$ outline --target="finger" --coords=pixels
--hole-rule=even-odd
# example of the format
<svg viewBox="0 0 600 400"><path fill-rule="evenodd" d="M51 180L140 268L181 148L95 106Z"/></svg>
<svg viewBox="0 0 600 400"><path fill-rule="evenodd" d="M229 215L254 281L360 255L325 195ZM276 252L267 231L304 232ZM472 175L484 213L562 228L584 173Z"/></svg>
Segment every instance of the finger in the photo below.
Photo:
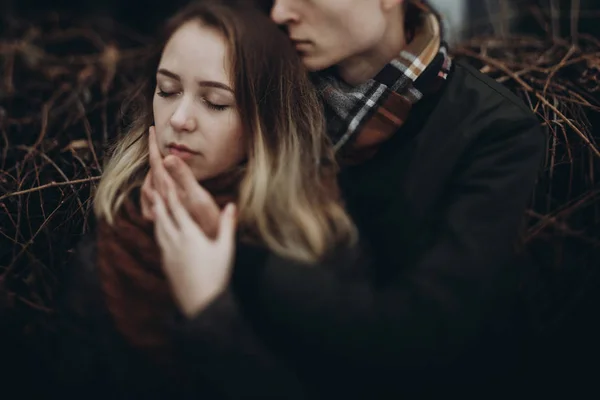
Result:
<svg viewBox="0 0 600 400"><path fill-rule="evenodd" d="M150 168L158 168L162 162L156 140L155 127L151 126L149 129L148 145Z"/></svg>
<svg viewBox="0 0 600 400"><path fill-rule="evenodd" d="M173 217L175 222L181 230L188 230L194 227L195 223L192 219L188 212L180 201L176 191L174 188L169 188L168 192L167 203L168 209Z"/></svg>
<svg viewBox="0 0 600 400"><path fill-rule="evenodd" d="M153 203L153 191L151 171L146 176L143 184L141 188L141 200L140 198L142 214L145 219L150 220L154 220Z"/></svg>
<svg viewBox="0 0 600 400"><path fill-rule="evenodd" d="M215 202L212 196L201 186L199 185L186 199L187 207L193 219L198 224L208 237L214 239L218 233L221 210Z"/></svg>
<svg viewBox="0 0 600 400"><path fill-rule="evenodd" d="M218 247L233 248L235 238L236 226L236 207L233 203L229 203L225 208L221 215L219 223L219 230L217 238Z"/></svg>
<svg viewBox="0 0 600 400"><path fill-rule="evenodd" d="M180 196L186 209L187 209L193 219L209 237L214 238L218 230L220 210L210 193L203 188L197 181L188 165L180 159L176 157L166 157L164 164L168 172L184 195Z"/></svg>
<svg viewBox="0 0 600 400"><path fill-rule="evenodd" d="M166 185L164 181L165 177L167 174L165 169L163 165L163 161L159 150L158 143L156 137L155 127L151 126L149 129L149 157L150 165L152 173L153 185L155 189L164 197L162 198L166 198Z"/></svg>
<svg viewBox="0 0 600 400"><path fill-rule="evenodd" d="M154 190L153 177L153 173L152 169L150 169L147 174L144 181L144 185L151 191L149 193L151 198L152 196L153 198L152 193Z"/></svg>
<svg viewBox="0 0 600 400"><path fill-rule="evenodd" d="M179 186L185 191L194 190L192 189L199 184L193 173L190 167L182 160L175 156L171 155L164 158L163 163L165 168L174 181Z"/></svg>
<svg viewBox="0 0 600 400"><path fill-rule="evenodd" d="M155 232L156 238L162 248L175 240L177 233L177 229L170 216L160 195L156 192L154 192L154 211L156 216L155 227Z"/></svg>
<svg viewBox="0 0 600 400"><path fill-rule="evenodd" d="M146 196L142 196L140 200L141 210L142 215L143 219L147 220L148 221L153 221L155 220L155 216L153 210L153 206L147 198Z"/></svg>
<svg viewBox="0 0 600 400"><path fill-rule="evenodd" d="M173 193L175 194L179 203L181 203L180 197L180 191L177 186L175 182L167 171L163 168L164 172L162 182L164 186L165 193L163 197L168 204L170 194ZM185 205L181 204L183 208ZM185 194L182 196L185 197Z"/></svg>
<svg viewBox="0 0 600 400"><path fill-rule="evenodd" d="M216 236L218 230L219 218L221 211L210 193L203 188L197 181L188 165L180 159L176 157L166 157L164 161L165 168L176 184L181 193L184 193L179 197L183 200L183 204L190 214L192 218L200 227L206 235L212 238Z"/></svg>

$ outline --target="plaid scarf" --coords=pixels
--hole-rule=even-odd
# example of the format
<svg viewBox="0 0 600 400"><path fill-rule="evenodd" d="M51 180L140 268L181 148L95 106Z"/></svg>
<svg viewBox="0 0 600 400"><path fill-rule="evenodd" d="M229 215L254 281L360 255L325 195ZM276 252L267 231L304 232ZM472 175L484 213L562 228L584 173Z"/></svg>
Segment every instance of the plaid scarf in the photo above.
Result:
<svg viewBox="0 0 600 400"><path fill-rule="evenodd" d="M423 1L415 1L410 5L417 8L421 16L421 24L415 27L410 42L398 57L385 66L372 80L353 88L330 73L317 74L315 83L324 103L328 132L342 160L352 164L364 161L375 154L379 145L391 137L405 122L413 105L424 97L438 90L447 78L452 64L446 43L442 40L440 19Z"/></svg>

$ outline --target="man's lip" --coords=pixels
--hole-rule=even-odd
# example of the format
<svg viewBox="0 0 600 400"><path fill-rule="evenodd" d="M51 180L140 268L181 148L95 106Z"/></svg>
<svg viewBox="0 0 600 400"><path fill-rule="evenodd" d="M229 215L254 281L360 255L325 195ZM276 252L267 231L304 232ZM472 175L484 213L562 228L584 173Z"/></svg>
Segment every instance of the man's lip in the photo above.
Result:
<svg viewBox="0 0 600 400"><path fill-rule="evenodd" d="M293 44L297 51L308 50L310 47L312 43L309 41L292 41Z"/></svg>

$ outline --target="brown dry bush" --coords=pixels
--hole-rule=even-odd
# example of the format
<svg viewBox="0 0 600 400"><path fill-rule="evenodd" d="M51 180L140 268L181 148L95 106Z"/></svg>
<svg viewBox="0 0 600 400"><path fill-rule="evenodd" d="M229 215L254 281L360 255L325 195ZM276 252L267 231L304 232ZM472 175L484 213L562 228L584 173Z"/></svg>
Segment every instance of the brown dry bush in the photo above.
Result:
<svg viewBox="0 0 600 400"><path fill-rule="evenodd" d="M118 134L122 125L121 104L140 70L148 40L112 22L84 21L49 14L46 19L33 21L13 20L0 38L0 319L11 322L19 333L51 329L53 303L73 247L89 226L90 196L102 172L102 160L107 146ZM534 253L547 279L536 290L542 293L541 320L548 321L569 308L568 303L597 276L593 261L600 242L598 200L600 196L599 173L600 151L592 127L594 120L600 127L600 42L594 37L577 32L575 23L570 40L562 39L548 29L545 35L492 37L476 37L455 50L457 54L468 58L482 70L518 93L535 112L550 135L547 157L527 218L522 240ZM534 8L528 11L544 27L552 27L546 11ZM569 260L580 264L570 273ZM577 254L576 260L565 254Z"/></svg>

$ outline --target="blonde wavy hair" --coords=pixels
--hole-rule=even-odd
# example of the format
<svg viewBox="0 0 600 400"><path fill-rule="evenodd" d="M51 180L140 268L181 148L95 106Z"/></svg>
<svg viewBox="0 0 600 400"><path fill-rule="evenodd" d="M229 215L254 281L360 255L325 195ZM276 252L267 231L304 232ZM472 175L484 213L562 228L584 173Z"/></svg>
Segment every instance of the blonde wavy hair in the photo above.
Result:
<svg viewBox="0 0 600 400"><path fill-rule="evenodd" d="M94 211L97 218L112 223L124 200L137 188L141 186L149 169L148 146L148 129L153 124L152 100L156 87L155 75L162 49L171 35L186 22L194 21L219 31L228 42L236 100L242 120L244 131L248 136L247 164L238 195L238 228L246 239L259 242L281 256L310 263L320 260L336 247L350 244L356 240L356 228L341 204L337 181L337 166L331 145L326 136L322 106L300 59L284 34L261 12L243 4L220 1L199 1L189 5L168 21L162 41L147 64L150 69L144 76L148 78L137 87L127 108L131 119L126 132L113 148L95 196Z"/></svg>

